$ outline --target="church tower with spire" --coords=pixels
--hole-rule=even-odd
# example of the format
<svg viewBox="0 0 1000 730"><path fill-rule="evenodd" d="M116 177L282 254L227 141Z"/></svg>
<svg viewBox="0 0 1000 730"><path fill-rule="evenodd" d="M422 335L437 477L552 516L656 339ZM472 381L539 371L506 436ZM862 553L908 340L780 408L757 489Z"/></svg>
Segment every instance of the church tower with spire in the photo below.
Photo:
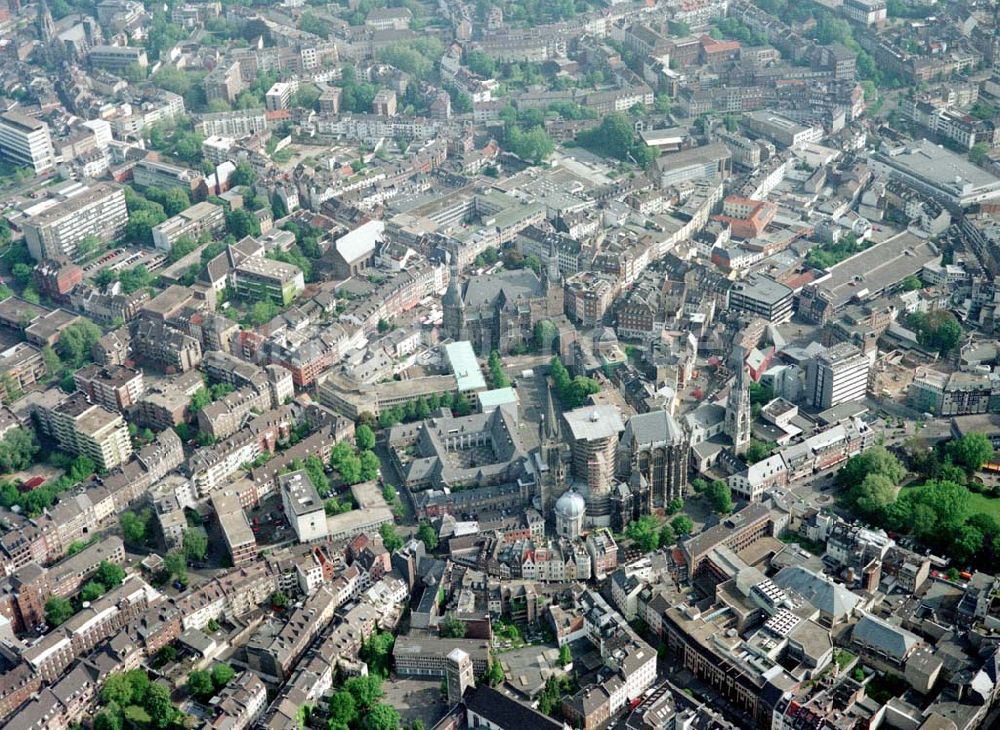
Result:
<svg viewBox="0 0 1000 730"><path fill-rule="evenodd" d="M442 324L445 335L451 339L458 340L464 339L462 334L465 326L465 311L460 282L460 277L457 263L453 260L451 267L450 279L448 287L442 301L443 311L443 319Z"/></svg>
<svg viewBox="0 0 1000 730"><path fill-rule="evenodd" d="M44 46L49 46L55 39L55 28L53 18L46 1L42 0L39 4L37 18L39 38Z"/></svg>
<svg viewBox="0 0 1000 730"><path fill-rule="evenodd" d="M748 371L741 358L738 367L737 377L730 391L727 403L724 428L726 433L732 440L736 453L741 454L745 451L750 442L751 430L751 411Z"/></svg>

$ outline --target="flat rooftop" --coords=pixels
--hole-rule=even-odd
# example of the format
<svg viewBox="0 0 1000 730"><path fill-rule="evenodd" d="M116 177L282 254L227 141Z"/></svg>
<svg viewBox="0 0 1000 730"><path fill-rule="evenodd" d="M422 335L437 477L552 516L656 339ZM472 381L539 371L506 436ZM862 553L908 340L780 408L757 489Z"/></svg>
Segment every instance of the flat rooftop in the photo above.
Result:
<svg viewBox="0 0 1000 730"><path fill-rule="evenodd" d="M486 383L481 371L477 358L470 342L466 341L461 341L445 345L446 356L457 381L458 391L462 392L485 389Z"/></svg>
<svg viewBox="0 0 1000 730"><path fill-rule="evenodd" d="M908 232L903 232L843 261L830 269L830 276L819 285L831 293L833 306L836 310L845 305L853 298L865 299L879 295L887 288L899 282L907 276L917 274L927 262L938 260L940 253L933 244Z"/></svg>

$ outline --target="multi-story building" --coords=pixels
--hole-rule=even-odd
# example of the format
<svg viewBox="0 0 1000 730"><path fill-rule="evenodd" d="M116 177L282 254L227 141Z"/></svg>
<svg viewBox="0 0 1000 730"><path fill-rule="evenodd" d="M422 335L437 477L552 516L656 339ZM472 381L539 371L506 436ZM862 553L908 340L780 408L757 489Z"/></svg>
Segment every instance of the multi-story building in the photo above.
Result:
<svg viewBox="0 0 1000 730"><path fill-rule="evenodd" d="M75 393L50 410L47 415L52 432L62 448L70 453L88 456L101 470L109 470L128 461L132 453L132 445L126 424L119 413L110 411L101 405L90 403L84 393Z"/></svg>
<svg viewBox="0 0 1000 730"><path fill-rule="evenodd" d="M131 66L146 68L149 64L145 49L140 46L124 46L98 45L92 47L88 54L88 60L91 66L112 71L123 71Z"/></svg>
<svg viewBox="0 0 1000 730"><path fill-rule="evenodd" d="M270 111L276 111L288 109L293 95L297 90L298 86L297 83L283 82L278 81L272 85L265 95L265 100L266 108Z"/></svg>
<svg viewBox="0 0 1000 730"><path fill-rule="evenodd" d="M30 167L37 175L51 170L55 164L54 152L48 124L14 111L0 115L0 156L20 166Z"/></svg>
<svg viewBox="0 0 1000 730"><path fill-rule="evenodd" d="M141 188L155 187L162 188L180 187L188 191L194 191L202 177L199 173L193 170L151 159L144 159L136 163L132 169L134 185Z"/></svg>
<svg viewBox="0 0 1000 730"><path fill-rule="evenodd" d="M36 261L51 258L65 258L73 260L80 258L77 245L91 236L101 243L108 243L122 238L129 218L123 191L117 186L107 183L84 184L70 181L51 189L47 198L23 210L24 216L20 223L30 253Z"/></svg>
<svg viewBox="0 0 1000 730"><path fill-rule="evenodd" d="M238 568L252 563L257 555L257 547L256 540L239 498L235 495L223 489L213 492L211 497L212 505L228 550L231 556L234 567Z"/></svg>
<svg viewBox="0 0 1000 730"><path fill-rule="evenodd" d="M265 110L258 108L198 115L195 127L197 131L207 137L218 136L226 138L238 139L261 132L267 128L267 120Z"/></svg>
<svg viewBox="0 0 1000 730"><path fill-rule="evenodd" d="M35 267L34 274L35 283L40 293L56 301L66 301L71 291L83 281L83 270L78 266L64 259L49 259L41 262Z"/></svg>
<svg viewBox="0 0 1000 730"><path fill-rule="evenodd" d="M979 414L1000 411L1000 379L993 374L962 372L947 373L920 368L910 386L907 395L909 404L918 411L940 417Z"/></svg>
<svg viewBox="0 0 1000 730"><path fill-rule="evenodd" d="M819 408L826 409L846 402L864 399L867 389L870 366L870 359L856 346L850 343L844 342L831 346L807 364L807 396L810 403Z"/></svg>
<svg viewBox="0 0 1000 730"><path fill-rule="evenodd" d="M731 310L748 314L754 317L761 317L774 324L780 324L792 319L793 291L785 285L764 276L756 276L744 281L735 283L728 292L728 305Z"/></svg>
<svg viewBox="0 0 1000 730"><path fill-rule="evenodd" d="M75 372L73 378L78 390L86 394L91 402L99 404L111 411L123 411L136 403L144 392L143 372L135 369L119 365L102 366L97 364L91 364Z"/></svg>
<svg viewBox="0 0 1000 730"><path fill-rule="evenodd" d="M302 470L279 476L278 481L285 514L300 542L309 542L325 539L328 534L324 504L306 472Z"/></svg>
<svg viewBox="0 0 1000 730"><path fill-rule="evenodd" d="M161 321L139 318L133 324L131 331L131 340L135 355L144 362L167 372L185 372L198 366L202 357L201 345L198 340L168 326Z"/></svg>
<svg viewBox="0 0 1000 730"><path fill-rule="evenodd" d="M203 83L207 99L210 103L214 99L220 99L231 105L244 86L239 62L223 61L204 78Z"/></svg>
<svg viewBox="0 0 1000 730"><path fill-rule="evenodd" d="M205 234L214 234L222 232L225 228L225 212L221 206L205 201L195 204L176 215L151 228L155 247L160 250L169 251L175 242L182 237L187 237L197 242Z"/></svg>
<svg viewBox="0 0 1000 730"><path fill-rule="evenodd" d="M768 138L776 143L786 147L796 147L809 143L819 142L823 136L823 129L819 126L805 126L785 117L766 111L751 112L745 119L748 127L751 131Z"/></svg>
<svg viewBox="0 0 1000 730"><path fill-rule="evenodd" d="M10 402L29 387L47 376L48 372L40 348L26 342L19 342L9 348L0 352L0 371L4 376L0 381L0 402Z"/></svg>
<svg viewBox="0 0 1000 730"><path fill-rule="evenodd" d="M302 270L293 264L258 257L246 260L234 268L230 275L230 279L234 292L237 296L254 300L269 300L283 306L290 304L304 289L304 276Z"/></svg>
<svg viewBox="0 0 1000 730"><path fill-rule="evenodd" d="M841 12L846 18L864 26L880 26L885 23L887 16L887 6L885 0L845 0L841 6Z"/></svg>
<svg viewBox="0 0 1000 730"><path fill-rule="evenodd" d="M565 313L569 318L585 327L592 327L600 325L618 290L618 286L613 276L585 270L566 279L563 288L563 297Z"/></svg>

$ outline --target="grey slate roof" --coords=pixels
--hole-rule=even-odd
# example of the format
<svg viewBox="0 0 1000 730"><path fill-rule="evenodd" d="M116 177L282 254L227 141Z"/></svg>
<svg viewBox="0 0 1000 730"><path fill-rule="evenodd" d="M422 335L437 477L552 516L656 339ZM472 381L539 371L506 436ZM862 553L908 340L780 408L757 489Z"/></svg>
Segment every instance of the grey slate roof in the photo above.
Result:
<svg viewBox="0 0 1000 730"><path fill-rule="evenodd" d="M861 601L859 597L843 586L836 583L829 578L799 566L785 567L775 575L773 580L779 587L796 592L822 613L833 616L837 620L843 619L851 613Z"/></svg>
<svg viewBox="0 0 1000 730"><path fill-rule="evenodd" d="M920 639L912 633L869 614L865 614L854 628L853 633L853 639L858 643L879 648L887 654L901 662L915 646L919 643Z"/></svg>

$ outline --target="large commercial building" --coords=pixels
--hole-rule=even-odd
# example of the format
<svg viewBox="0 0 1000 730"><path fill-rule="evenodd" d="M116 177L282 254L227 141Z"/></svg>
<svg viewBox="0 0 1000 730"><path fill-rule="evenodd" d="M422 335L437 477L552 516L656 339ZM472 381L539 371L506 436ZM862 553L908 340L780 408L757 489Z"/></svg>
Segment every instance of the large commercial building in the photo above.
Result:
<svg viewBox="0 0 1000 730"><path fill-rule="evenodd" d="M876 152L871 156L870 163L873 171L895 178L954 207L964 208L1000 200L1000 177L968 161L965 157L924 139L910 147L893 149Z"/></svg>
<svg viewBox="0 0 1000 730"><path fill-rule="evenodd" d="M222 232L225 227L225 215L224 210L221 206L205 201L191 206L172 217L152 228L152 233L154 245L158 250L169 251L175 242L182 237L187 237L195 241L199 240L204 233L212 234Z"/></svg>
<svg viewBox="0 0 1000 730"><path fill-rule="evenodd" d="M62 448L70 453L87 456L102 470L109 470L128 461L133 449L127 426L120 414L108 410L101 405L89 403L84 393L74 393L46 414L52 433Z"/></svg>
<svg viewBox="0 0 1000 730"><path fill-rule="evenodd" d="M279 476L278 481L286 517L301 543L326 539L328 532L324 504L305 470L301 470Z"/></svg>
<svg viewBox="0 0 1000 730"><path fill-rule="evenodd" d="M93 47L88 54L88 60L93 67L105 69L112 71L122 71L132 66L146 68L149 64L145 49L138 46L121 46L99 45Z"/></svg>
<svg viewBox="0 0 1000 730"><path fill-rule="evenodd" d="M48 124L16 112L8 112L0 115L0 156L19 166L31 167L36 174L52 169L55 163L52 143Z"/></svg>
<svg viewBox="0 0 1000 730"><path fill-rule="evenodd" d="M865 397L871 360L856 346L845 342L830 347L807 364L807 395L811 404L819 408L825 409L847 402L861 400Z"/></svg>
<svg viewBox="0 0 1000 730"><path fill-rule="evenodd" d="M818 142L823 138L823 128L817 125L807 127L785 117L766 111L756 111L749 114L745 119L750 130L786 147L793 147Z"/></svg>
<svg viewBox="0 0 1000 730"><path fill-rule="evenodd" d="M81 257L78 250L79 244L90 236L103 243L109 243L122 237L129 218L123 190L106 182L89 185L75 182L68 182L51 189L49 197L25 209L20 223L30 253L35 260L63 257L73 260Z"/></svg>

